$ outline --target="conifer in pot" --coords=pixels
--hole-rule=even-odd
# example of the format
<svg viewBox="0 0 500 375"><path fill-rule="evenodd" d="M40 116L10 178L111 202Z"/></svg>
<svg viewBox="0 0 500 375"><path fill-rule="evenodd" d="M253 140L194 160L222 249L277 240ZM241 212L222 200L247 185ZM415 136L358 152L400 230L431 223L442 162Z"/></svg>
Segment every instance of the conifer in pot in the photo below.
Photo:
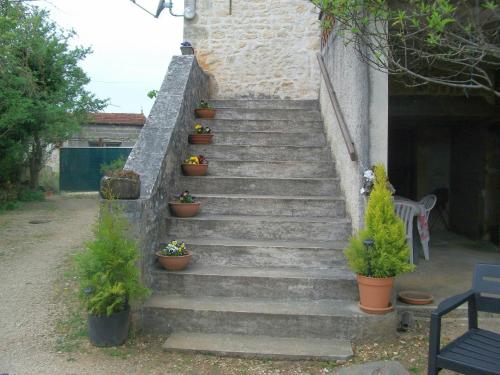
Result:
<svg viewBox="0 0 500 375"><path fill-rule="evenodd" d="M390 301L394 277L400 274L414 270L414 266L409 263L410 250L406 242L406 238L404 224L394 211L392 194L388 187L387 176L383 165L376 165L375 170L375 180L373 189L369 197L367 209L365 215L365 227L355 236L351 239L349 245L344 251L351 269L357 274L358 284L360 291L360 308L364 311L370 313L384 313L393 310Z"/></svg>

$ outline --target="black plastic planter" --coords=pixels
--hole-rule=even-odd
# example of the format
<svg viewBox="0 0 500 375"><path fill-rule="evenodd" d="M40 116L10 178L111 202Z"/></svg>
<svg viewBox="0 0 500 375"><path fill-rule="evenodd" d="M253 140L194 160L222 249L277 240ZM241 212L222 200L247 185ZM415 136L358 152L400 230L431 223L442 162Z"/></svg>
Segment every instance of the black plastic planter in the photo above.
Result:
<svg viewBox="0 0 500 375"><path fill-rule="evenodd" d="M88 315L88 331L90 340L93 345L100 347L120 346L124 343L128 336L130 308L110 316L102 316Z"/></svg>

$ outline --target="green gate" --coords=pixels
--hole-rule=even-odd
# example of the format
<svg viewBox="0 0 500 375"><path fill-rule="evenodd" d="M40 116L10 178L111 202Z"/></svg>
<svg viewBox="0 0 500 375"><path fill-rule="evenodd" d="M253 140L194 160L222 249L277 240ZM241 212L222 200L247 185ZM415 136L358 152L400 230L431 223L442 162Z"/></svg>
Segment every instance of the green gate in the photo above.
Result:
<svg viewBox="0 0 500 375"><path fill-rule="evenodd" d="M127 158L131 151L131 148L95 147L89 147L85 148L60 148L60 189L63 191L98 191L102 174L100 171L101 165L115 160L123 156Z"/></svg>

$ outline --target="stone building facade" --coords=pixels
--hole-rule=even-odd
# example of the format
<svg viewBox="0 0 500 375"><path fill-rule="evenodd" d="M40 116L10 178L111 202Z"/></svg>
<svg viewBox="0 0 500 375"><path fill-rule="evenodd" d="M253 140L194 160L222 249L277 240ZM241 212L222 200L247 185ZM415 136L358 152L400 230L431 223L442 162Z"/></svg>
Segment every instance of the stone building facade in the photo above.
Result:
<svg viewBox="0 0 500 375"><path fill-rule="evenodd" d="M122 113L96 113L91 115L89 123L81 126L81 131L65 142L64 147L133 147L135 144L146 121L144 114Z"/></svg>
<svg viewBox="0 0 500 375"><path fill-rule="evenodd" d="M316 54L320 48L320 32L317 9L307 0L256 0L252 1L234 0L196 0L196 17L192 20L184 20L184 39L192 43L198 61L201 67L210 77L211 97L220 99L244 97L248 98L309 99L317 99L319 87L319 70L316 60Z"/></svg>

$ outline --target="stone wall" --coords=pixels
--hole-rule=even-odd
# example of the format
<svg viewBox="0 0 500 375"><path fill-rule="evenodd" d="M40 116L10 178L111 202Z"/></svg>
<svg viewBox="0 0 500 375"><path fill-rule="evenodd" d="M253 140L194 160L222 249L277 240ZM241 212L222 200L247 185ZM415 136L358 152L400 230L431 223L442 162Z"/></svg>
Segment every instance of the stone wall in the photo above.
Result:
<svg viewBox="0 0 500 375"><path fill-rule="evenodd" d="M319 86L319 72L315 55L320 47L320 32L317 12L312 4L306 0L233 0L230 14L230 0L196 0L196 9L197 15L193 21L184 20L184 39L192 43L200 66L210 75L210 93L212 98L237 98L241 97L266 98L317 99Z"/></svg>
<svg viewBox="0 0 500 375"><path fill-rule="evenodd" d="M328 42L321 53L340 106L341 111L355 146L358 158L357 162L351 160L345 144L323 78L320 83L320 105L324 120L325 128L337 169L346 198L346 207L352 219L353 229L355 230L363 225L365 199L360 193L363 171L377 163L387 164L388 130L388 80L387 75L371 68L360 60L352 45L346 44L341 36L337 35L334 29L329 38Z"/></svg>
<svg viewBox="0 0 500 375"><path fill-rule="evenodd" d="M188 135L195 121L194 110L201 99L206 98L208 94L208 78L200 68L194 56L173 56L166 76L144 127L127 161L125 169L134 171L141 176L141 195L139 200L124 200L118 201L132 225L133 232L139 241L141 250L141 272L146 285L151 285L151 269L155 259L154 254L160 243L165 240L166 226L166 218L169 214L168 201L174 195L179 193L181 188L178 184L178 177L181 173L181 163L187 157Z"/></svg>
<svg viewBox="0 0 500 375"><path fill-rule="evenodd" d="M104 142L119 142L121 147L133 147L138 138L142 128L142 125L124 125L100 124L98 125L82 125L80 132L67 141L66 147L89 147L89 141L97 142L100 138Z"/></svg>

